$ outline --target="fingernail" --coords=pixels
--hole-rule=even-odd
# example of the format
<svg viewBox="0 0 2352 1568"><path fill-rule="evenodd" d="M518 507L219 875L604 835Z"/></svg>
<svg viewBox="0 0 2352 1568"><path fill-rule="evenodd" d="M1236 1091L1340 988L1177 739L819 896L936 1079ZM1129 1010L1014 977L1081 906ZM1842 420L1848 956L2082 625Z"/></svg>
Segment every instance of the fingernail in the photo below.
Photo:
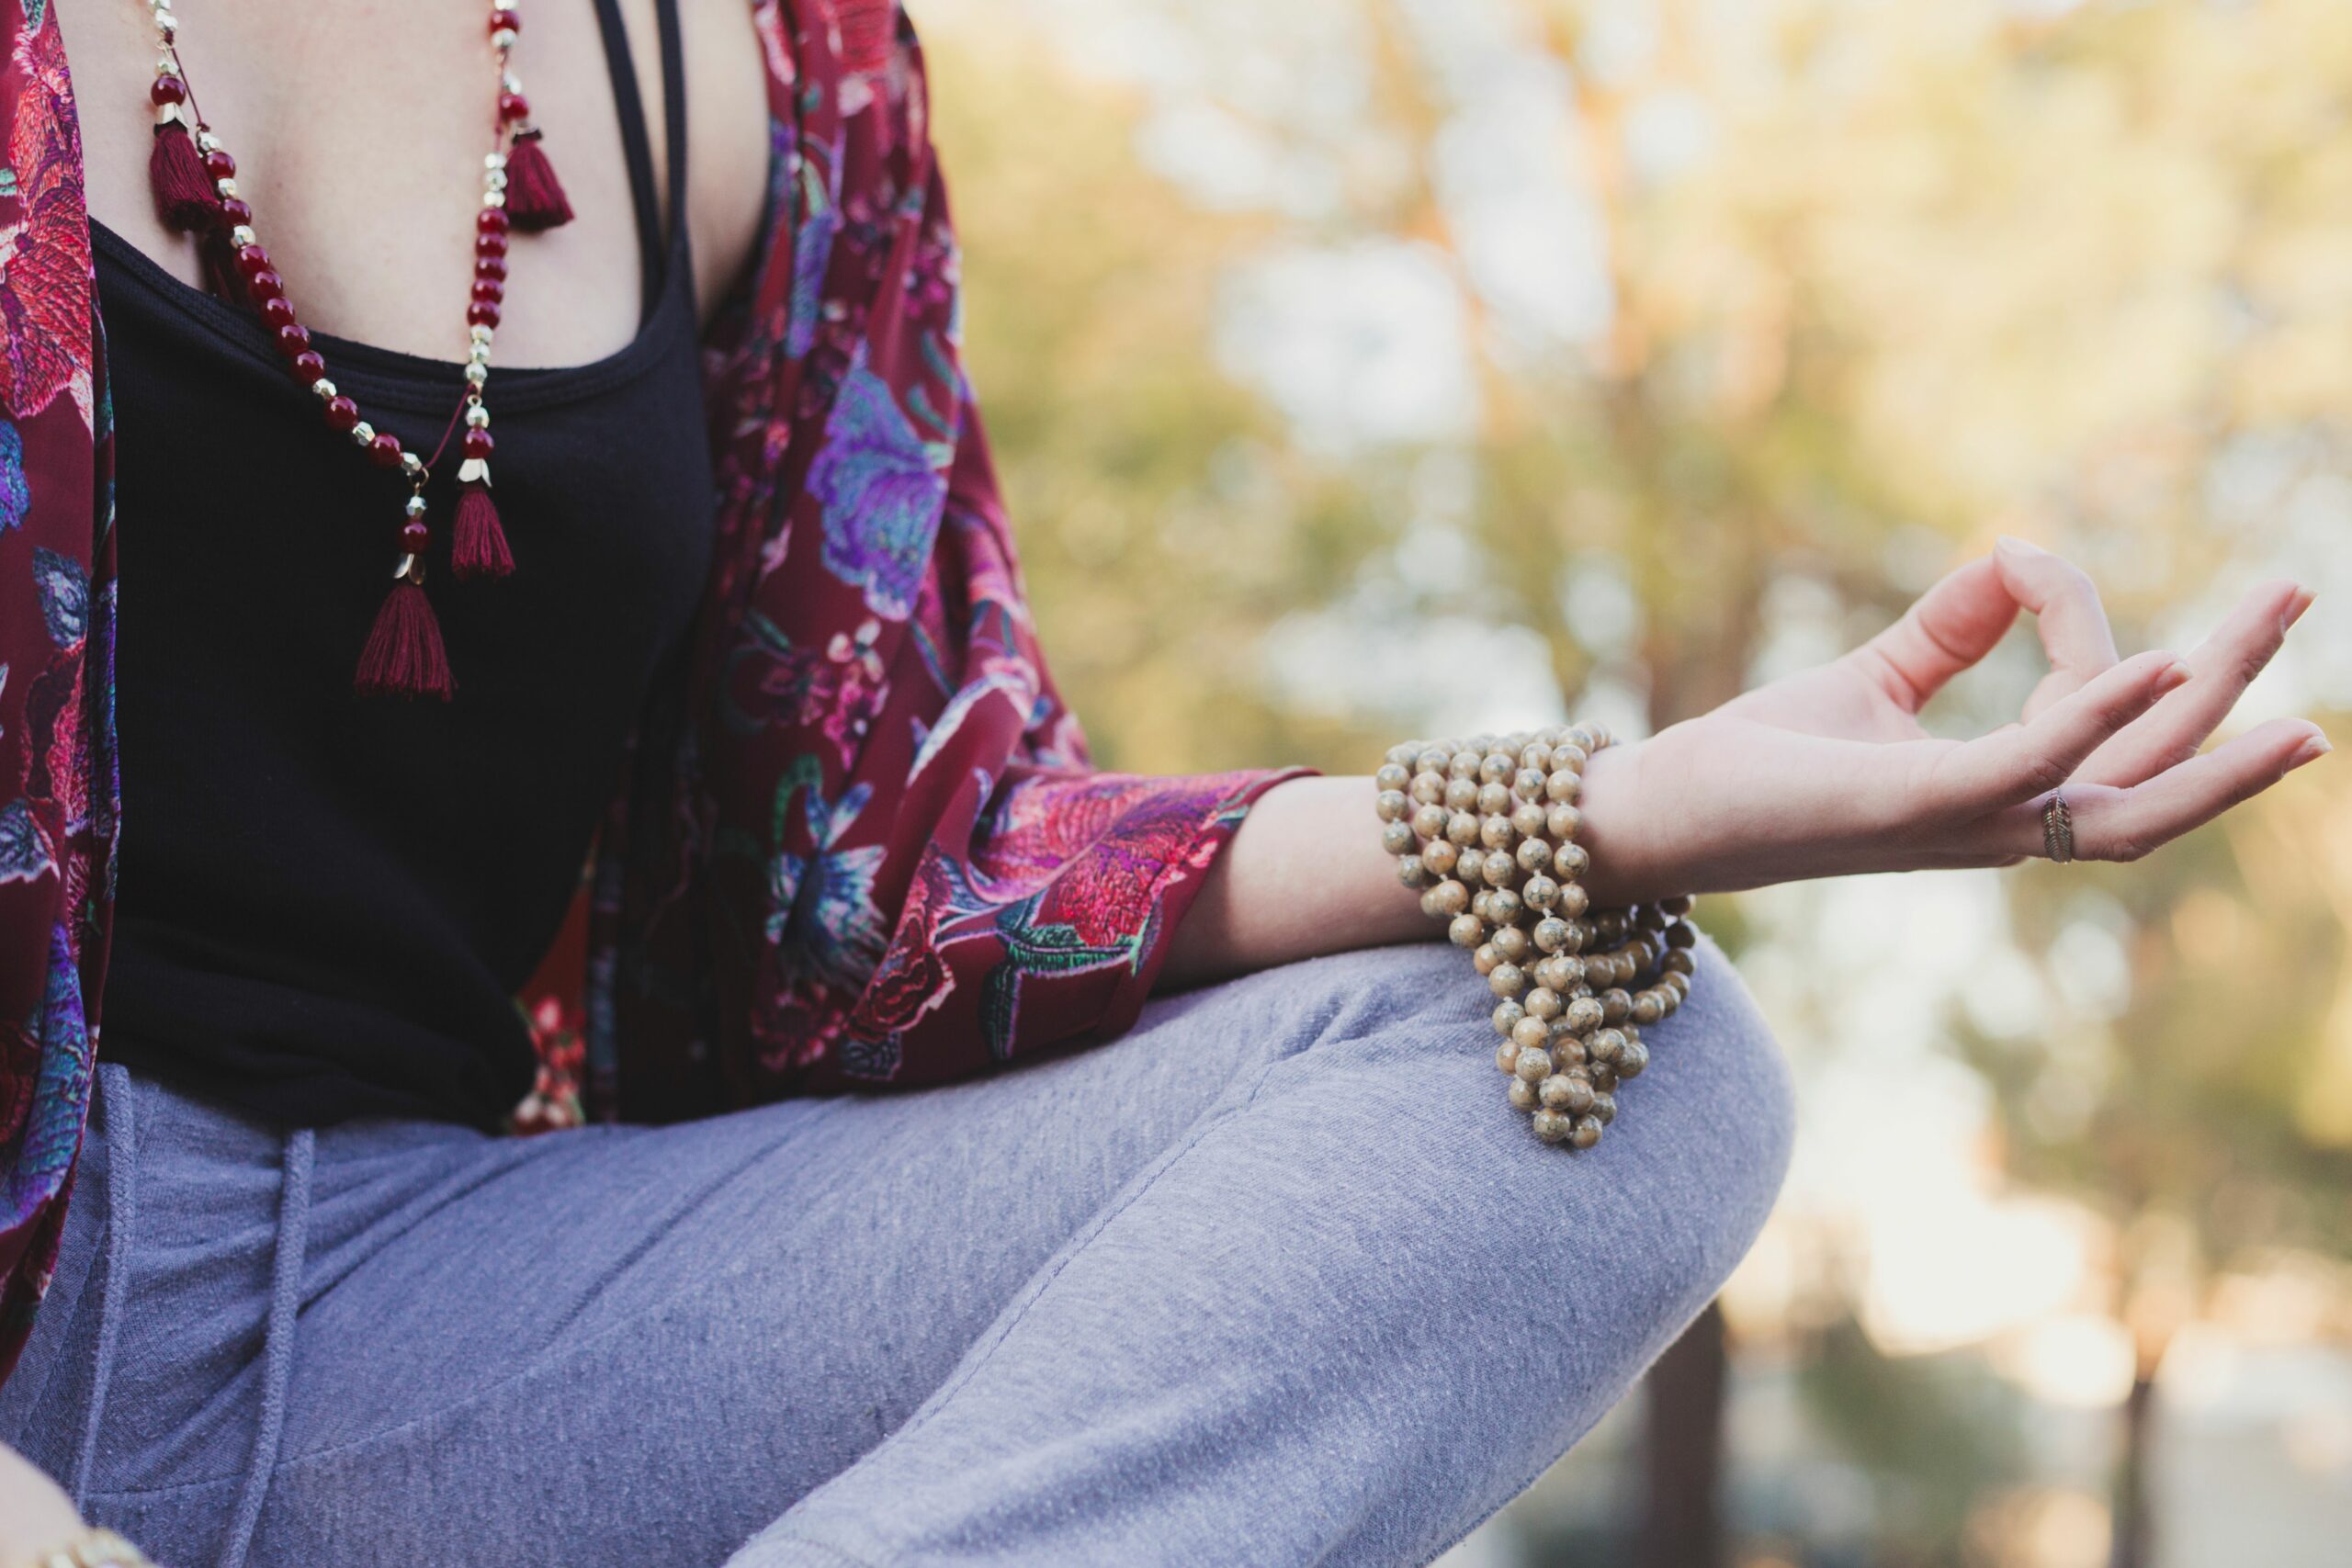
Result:
<svg viewBox="0 0 2352 1568"><path fill-rule="evenodd" d="M2290 628L2310 607L2315 600L2315 594L2311 589L2299 587L2291 599L2285 618L2285 625Z"/></svg>
<svg viewBox="0 0 2352 1568"><path fill-rule="evenodd" d="M1996 548L2014 554L2034 556L2047 553L2037 547L2017 536L2003 535L1997 537Z"/></svg>
<svg viewBox="0 0 2352 1568"><path fill-rule="evenodd" d="M2167 661L2155 680L2154 686L2158 695L2169 694L2188 682L2192 673L2185 662L2176 657Z"/></svg>
<svg viewBox="0 0 2352 1568"><path fill-rule="evenodd" d="M2295 754L2291 766L2299 767L2331 752L2333 745L2324 734L2314 733L2306 739Z"/></svg>

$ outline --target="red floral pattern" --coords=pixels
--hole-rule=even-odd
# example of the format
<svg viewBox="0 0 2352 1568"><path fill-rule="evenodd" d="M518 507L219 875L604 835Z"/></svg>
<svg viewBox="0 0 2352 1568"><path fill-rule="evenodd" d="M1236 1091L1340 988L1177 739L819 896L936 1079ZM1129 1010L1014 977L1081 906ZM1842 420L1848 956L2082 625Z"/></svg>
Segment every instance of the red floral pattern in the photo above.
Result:
<svg viewBox="0 0 2352 1568"><path fill-rule="evenodd" d="M645 1120L691 1116L789 1092L925 1084L1106 1038L1132 1023L1165 953L1167 937L1247 805L1284 773L1149 780L1096 773L1040 654L957 338L959 273L954 230L930 142L923 62L902 14L886 0L751 0L768 72L774 225L755 266L710 333L707 389L721 508L701 640L676 701L647 722L600 844L587 950L576 964L585 993L532 1009L546 1070L514 1119L521 1131L575 1121L581 1080L596 1112ZM0 5L0 105L15 183L0 190L0 313L7 332L4 400L20 446L0 446L0 1371L11 1363L45 1283L85 1113L111 900L114 824L110 448L71 85L49 8Z"/></svg>

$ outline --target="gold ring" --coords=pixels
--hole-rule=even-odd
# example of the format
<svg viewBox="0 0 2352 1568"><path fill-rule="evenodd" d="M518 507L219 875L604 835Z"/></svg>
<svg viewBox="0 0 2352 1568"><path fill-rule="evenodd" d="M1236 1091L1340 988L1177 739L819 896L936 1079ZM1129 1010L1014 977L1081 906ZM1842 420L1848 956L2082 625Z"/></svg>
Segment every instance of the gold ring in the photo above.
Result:
<svg viewBox="0 0 2352 1568"><path fill-rule="evenodd" d="M2042 818L2045 849L2048 858L2057 863L2066 863L2075 858L2070 809L2062 792L2053 792L2043 807Z"/></svg>

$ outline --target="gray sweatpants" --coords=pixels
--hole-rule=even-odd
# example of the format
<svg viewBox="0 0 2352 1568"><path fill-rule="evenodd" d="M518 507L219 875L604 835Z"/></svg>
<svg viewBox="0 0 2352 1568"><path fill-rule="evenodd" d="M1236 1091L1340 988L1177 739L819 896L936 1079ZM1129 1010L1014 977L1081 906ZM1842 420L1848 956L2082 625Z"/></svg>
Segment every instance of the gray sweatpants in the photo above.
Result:
<svg viewBox="0 0 2352 1568"><path fill-rule="evenodd" d="M1792 1119L1782 1065L1748 997L1709 945L1689 1006L1649 1033L1655 1060L1599 1149L1580 1156L1539 1144L1504 1102L1484 994L1462 953L1432 945L1339 955L1152 1002L1134 1032L1108 1047L933 1092L787 1102L697 1123L496 1139L440 1123L373 1122L288 1135L107 1067L59 1273L22 1367L0 1393L0 1434L168 1565L882 1568L918 1564L1420 1564L1444 1550L1567 1450L1711 1296L1760 1226L1785 1166Z"/></svg>

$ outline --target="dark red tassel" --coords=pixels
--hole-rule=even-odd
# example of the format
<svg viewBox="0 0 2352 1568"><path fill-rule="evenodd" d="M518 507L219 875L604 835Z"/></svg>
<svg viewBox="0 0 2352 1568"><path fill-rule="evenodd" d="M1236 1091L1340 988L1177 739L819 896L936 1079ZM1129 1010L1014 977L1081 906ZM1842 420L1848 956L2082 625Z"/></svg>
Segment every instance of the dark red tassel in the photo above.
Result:
<svg viewBox="0 0 2352 1568"><path fill-rule="evenodd" d="M571 221L573 213L564 191L541 144L541 132L531 130L515 135L506 156L505 210L512 226L526 231L541 231Z"/></svg>
<svg viewBox="0 0 2352 1568"><path fill-rule="evenodd" d="M447 702L454 687L437 620L423 587L410 579L397 580L379 611L361 657L355 685L361 695L429 696Z"/></svg>
<svg viewBox="0 0 2352 1568"><path fill-rule="evenodd" d="M213 293L220 299L235 307L250 309L250 291L237 267L234 250L226 229L217 224L202 231L198 241L199 254Z"/></svg>
<svg viewBox="0 0 2352 1568"><path fill-rule="evenodd" d="M452 560L454 574L462 581L496 580L512 574L514 564L499 515L486 485L469 482L462 488L455 513Z"/></svg>
<svg viewBox="0 0 2352 1568"><path fill-rule="evenodd" d="M175 118L156 127L150 164L150 175L159 216L166 226L179 231L196 231L209 226L218 215L219 206L212 182L207 175L196 148L184 125Z"/></svg>

